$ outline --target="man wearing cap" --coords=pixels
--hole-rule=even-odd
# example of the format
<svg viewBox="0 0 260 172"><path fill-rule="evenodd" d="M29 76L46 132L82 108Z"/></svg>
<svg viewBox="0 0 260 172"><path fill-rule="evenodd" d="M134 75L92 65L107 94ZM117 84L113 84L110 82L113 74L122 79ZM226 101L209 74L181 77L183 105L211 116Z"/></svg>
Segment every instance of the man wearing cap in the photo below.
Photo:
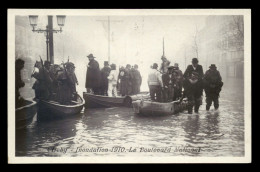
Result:
<svg viewBox="0 0 260 172"><path fill-rule="evenodd" d="M219 106L219 94L223 85L222 78L215 64L211 64L211 66L209 66L210 69L206 71L203 81L205 93L206 93L206 108L207 112L209 110L212 103L213 102L214 102L214 106L215 110L218 110Z"/></svg>
<svg viewBox="0 0 260 172"><path fill-rule="evenodd" d="M177 100L177 99L182 97L182 93L183 81L183 74L181 70L179 68L178 63L175 63L173 67L173 74L175 83L174 84L174 92L173 96L174 94L173 100Z"/></svg>
<svg viewBox="0 0 260 172"><path fill-rule="evenodd" d="M101 70L101 85L100 90L101 88L101 94L106 96L109 94L107 93L108 87L108 81L107 77L108 77L111 70L111 68L109 66L108 61L104 61L104 66Z"/></svg>
<svg viewBox="0 0 260 172"><path fill-rule="evenodd" d="M162 75L163 87L164 87L163 92L163 101L166 102L173 101L174 93L174 84L175 82L173 74L173 70L174 66L169 66L167 71L168 72Z"/></svg>
<svg viewBox="0 0 260 172"><path fill-rule="evenodd" d="M138 65L136 64L135 63L133 70L133 81L132 79L133 85L133 94L138 94L140 91L140 87L142 82L142 78L140 73L138 69Z"/></svg>
<svg viewBox="0 0 260 172"><path fill-rule="evenodd" d="M99 63L93 58L96 58L92 55L94 54L90 54L86 57L88 57L89 61L87 68L86 80L85 87L87 89L87 93L88 91L89 93L91 88L94 93L95 94L100 94L100 84L101 76L100 72Z"/></svg>
<svg viewBox="0 0 260 172"><path fill-rule="evenodd" d="M194 71L193 71L190 76L190 77L184 80L183 84L184 90L184 94L188 99L188 113L191 114L192 114L193 108L194 107L195 114L196 113L198 113L199 108L201 104L201 97L203 89L203 87L202 82L199 82L199 77L200 77L198 73Z"/></svg>
<svg viewBox="0 0 260 172"><path fill-rule="evenodd" d="M163 85L161 73L157 70L158 66L158 64L156 63L154 63L151 71L148 75L148 81L147 81L148 83L151 99L153 101L161 102L161 92L163 88Z"/></svg>

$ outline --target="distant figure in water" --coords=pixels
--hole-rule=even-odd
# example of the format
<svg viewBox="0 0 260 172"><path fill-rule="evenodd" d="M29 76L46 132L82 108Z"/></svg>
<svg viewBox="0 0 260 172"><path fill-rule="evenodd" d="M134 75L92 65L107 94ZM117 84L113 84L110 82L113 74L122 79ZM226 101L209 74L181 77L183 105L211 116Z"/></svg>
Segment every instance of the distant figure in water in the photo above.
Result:
<svg viewBox="0 0 260 172"><path fill-rule="evenodd" d="M93 58L97 58L92 55L94 54L90 54L86 57L88 57L89 61L87 68L86 80L85 87L86 89L89 94L91 89L94 93L95 94L100 94L100 84L101 76L100 72L99 63Z"/></svg>
<svg viewBox="0 0 260 172"><path fill-rule="evenodd" d="M211 64L211 66L209 66L210 69L206 71L203 81L204 85L204 88L206 96L206 109L208 112L212 103L213 102L214 102L214 106L215 110L218 110L219 106L219 94L223 85L222 78L220 74L215 65L216 64Z"/></svg>
<svg viewBox="0 0 260 172"><path fill-rule="evenodd" d="M107 92L109 97L113 97L111 96L117 97L117 85L118 77L118 73L116 69L116 65L115 64L111 64L111 70L109 76L107 77L108 81L108 90Z"/></svg>
<svg viewBox="0 0 260 172"><path fill-rule="evenodd" d="M15 102L16 107L20 107L22 104L24 100L21 96L19 90L21 88L25 86L25 84L22 80L21 75L21 71L24 67L24 60L20 59L17 59L15 62Z"/></svg>

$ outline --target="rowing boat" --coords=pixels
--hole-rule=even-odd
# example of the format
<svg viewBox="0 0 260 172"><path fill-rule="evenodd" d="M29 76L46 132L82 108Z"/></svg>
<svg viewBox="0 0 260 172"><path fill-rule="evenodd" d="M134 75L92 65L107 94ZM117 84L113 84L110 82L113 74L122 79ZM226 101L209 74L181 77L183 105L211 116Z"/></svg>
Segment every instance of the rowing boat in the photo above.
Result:
<svg viewBox="0 0 260 172"><path fill-rule="evenodd" d="M26 127L32 123L33 118L37 112L37 102L29 99L25 99L24 101L24 105L20 107L16 108L15 113L15 119L16 129L18 130L26 128Z"/></svg>
<svg viewBox="0 0 260 172"><path fill-rule="evenodd" d="M148 92L144 92L136 95L123 96L117 97L111 97L99 95L95 95L90 93L83 92L83 97L86 103L85 102L85 107L88 108L97 108L116 107L132 107L132 102L137 100L144 99L148 99L149 97L149 96Z"/></svg>
<svg viewBox="0 0 260 172"><path fill-rule="evenodd" d="M39 116L41 119L44 118L61 118L74 115L80 113L85 103L85 102L78 94L77 96L77 100L75 101L71 101L69 105L65 105L58 103L60 102L49 100L50 101L44 100L40 100L39 105Z"/></svg>
<svg viewBox="0 0 260 172"><path fill-rule="evenodd" d="M132 102L134 111L136 114L145 115L154 115L158 116L169 115L175 114L184 110L187 109L187 105L188 103L186 99L182 100L184 101L175 101L162 103L150 101L144 100L137 100Z"/></svg>

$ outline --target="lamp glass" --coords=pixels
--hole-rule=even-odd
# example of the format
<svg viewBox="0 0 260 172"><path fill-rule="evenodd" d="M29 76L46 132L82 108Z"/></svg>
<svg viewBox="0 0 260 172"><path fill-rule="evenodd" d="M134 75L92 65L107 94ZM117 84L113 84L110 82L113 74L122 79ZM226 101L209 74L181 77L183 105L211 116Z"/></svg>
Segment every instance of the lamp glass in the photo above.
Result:
<svg viewBox="0 0 260 172"><path fill-rule="evenodd" d="M29 15L29 19L30 25L35 26L37 25L38 20L38 16L36 15Z"/></svg>
<svg viewBox="0 0 260 172"><path fill-rule="evenodd" d="M64 26L65 22L65 20L66 16L64 15L58 15L56 16L57 18L57 24L60 26Z"/></svg>

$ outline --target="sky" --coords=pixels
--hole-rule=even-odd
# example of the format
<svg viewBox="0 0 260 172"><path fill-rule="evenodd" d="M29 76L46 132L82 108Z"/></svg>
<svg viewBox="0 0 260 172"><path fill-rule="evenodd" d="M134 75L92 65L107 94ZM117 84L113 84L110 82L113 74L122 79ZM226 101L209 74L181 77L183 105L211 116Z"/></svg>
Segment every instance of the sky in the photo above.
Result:
<svg viewBox="0 0 260 172"><path fill-rule="evenodd" d="M141 87L142 92L148 90L147 81L147 74L150 70L150 66L154 63L160 64L163 51L162 44L164 37L165 51L166 57L174 64L178 58L176 55L179 49L186 43L190 41L195 33L196 25L199 30L204 27L206 16L109 16L110 22L110 63L115 63L117 67L129 64L133 65L138 63L140 72L143 77L143 83ZM79 82L79 87L83 89L85 84L86 68L88 62L87 55L91 53L95 56L101 67L103 67L104 60L108 60L108 16L66 16L65 27L64 25L62 33L54 34L54 51L55 63L60 63L67 60L69 55L70 61L76 64L76 72ZM39 27L44 26L43 23L47 23L46 16L39 16ZM54 28L57 28L56 18L54 18Z"/></svg>

